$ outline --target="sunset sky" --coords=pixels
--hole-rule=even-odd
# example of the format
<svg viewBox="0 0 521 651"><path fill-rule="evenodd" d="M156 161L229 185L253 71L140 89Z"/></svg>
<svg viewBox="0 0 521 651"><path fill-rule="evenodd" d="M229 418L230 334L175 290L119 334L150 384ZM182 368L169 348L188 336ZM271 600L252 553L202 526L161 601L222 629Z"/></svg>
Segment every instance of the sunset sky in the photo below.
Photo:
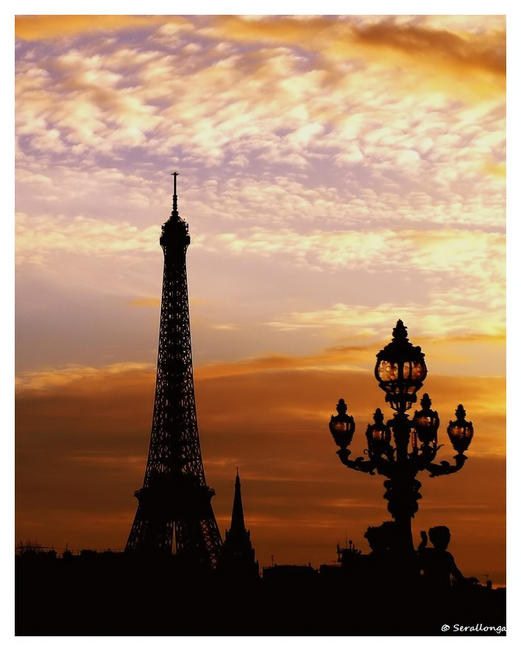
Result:
<svg viewBox="0 0 521 651"><path fill-rule="evenodd" d="M171 205L171 170L178 169L179 211L189 224L192 241L187 254L196 395L203 459L221 532L229 525L236 465L240 467L246 519L261 564L333 562L336 543L350 538L366 552L365 529L388 519L381 478L356 473L341 466L326 425L340 395L358 422L352 452L363 452L365 428L377 406L392 416L372 375L376 352L388 342L397 319L403 318L413 343L423 347L429 372L425 385L440 416L441 459L454 456L445 429L460 401L476 427L466 467L457 475L432 479L421 473L423 497L413 530L447 523L453 534L451 548L463 573L504 583L505 251L505 21L503 16L344 16L340 17L128 16L23 16L16 19L16 187L17 537L59 547L124 548L137 504L132 492L142 484L151 427L163 257L157 240Z"/></svg>

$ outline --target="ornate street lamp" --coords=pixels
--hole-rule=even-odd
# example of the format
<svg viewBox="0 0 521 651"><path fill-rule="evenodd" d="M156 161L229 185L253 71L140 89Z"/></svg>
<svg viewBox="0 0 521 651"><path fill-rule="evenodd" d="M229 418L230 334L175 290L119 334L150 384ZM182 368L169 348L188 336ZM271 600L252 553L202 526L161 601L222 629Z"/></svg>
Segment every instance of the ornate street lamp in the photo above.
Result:
<svg viewBox="0 0 521 651"><path fill-rule="evenodd" d="M455 463L451 465L448 461L433 463L439 449L437 436L439 421L437 412L431 409L431 401L427 393L421 399L421 410L416 410L412 421L406 413L417 400L417 392L422 386L428 372L421 347L410 344L404 323L400 319L394 328L392 341L376 355L375 377L386 394L386 400L396 414L384 424L384 415L378 408L374 415L374 424L369 425L366 432L368 447L364 456L351 460L349 447L355 430L354 418L347 414L346 402L342 398L337 405L338 416L332 416L329 426L336 443L341 448L337 452L343 464L352 469L371 474L378 473L388 478L384 483L386 490L384 497L389 501L388 509L395 520L402 552L413 552L411 520L418 509L420 482L415 479L418 472L428 470L431 477L455 473L462 468L467 458L463 453L468 447L473 436L473 424L465 420L466 412L461 404L456 408L456 421L450 421L447 431L451 442L456 452Z"/></svg>

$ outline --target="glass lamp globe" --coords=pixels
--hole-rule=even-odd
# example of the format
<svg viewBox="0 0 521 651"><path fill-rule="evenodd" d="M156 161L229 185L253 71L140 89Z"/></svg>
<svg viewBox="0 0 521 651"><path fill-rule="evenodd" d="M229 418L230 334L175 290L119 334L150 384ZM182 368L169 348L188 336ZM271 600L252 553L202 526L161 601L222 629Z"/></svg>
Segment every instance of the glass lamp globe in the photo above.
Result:
<svg viewBox="0 0 521 651"><path fill-rule="evenodd" d="M427 369L424 359L424 354L419 346L413 346L408 340L406 327L400 319L393 330L393 340L378 353L375 369L375 375L380 387L386 392L386 400L394 410L402 413L408 410L416 400L416 393L422 386L427 374Z"/></svg>

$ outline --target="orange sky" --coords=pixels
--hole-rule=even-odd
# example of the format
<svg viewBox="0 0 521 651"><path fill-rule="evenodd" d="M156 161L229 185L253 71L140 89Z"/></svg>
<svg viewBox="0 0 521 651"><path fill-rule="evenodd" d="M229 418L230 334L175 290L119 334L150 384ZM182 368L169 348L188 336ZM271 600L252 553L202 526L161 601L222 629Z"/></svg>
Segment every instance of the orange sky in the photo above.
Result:
<svg viewBox="0 0 521 651"><path fill-rule="evenodd" d="M335 545L349 536L365 549L364 529L387 518L381 477L370 477L349 471L339 463L326 425L339 395L345 395L358 424L352 452L362 453L365 427L374 408L379 405L390 416L371 373L297 368L268 360L264 371L259 363L228 365L228 370L202 367L196 375L198 412L207 481L218 491L213 503L221 531L229 525L235 465L240 465L247 518L261 563L269 564L272 553L278 562L327 562L334 558ZM122 548L135 507L132 492L141 485L147 451L154 383L154 368L121 368L78 370L54 385L32 378L33 387L20 392L17 404L17 429L18 535L60 545ZM486 572L497 581L504 582L504 470L503 427L504 383L502 379L432 377L425 383L445 424L456 406L452 395L465 402L476 430L468 464L458 475L442 478L419 477L423 484L421 508L414 522L415 532L443 522L451 524L454 550L464 571L483 578ZM453 454L445 432L440 432L441 458L450 458ZM486 570L482 563L483 553L488 557Z"/></svg>
<svg viewBox="0 0 521 651"><path fill-rule="evenodd" d="M59 546L123 548L136 506L132 493L142 483L152 413L162 259L157 237L170 207L170 170L179 167L180 211L191 227L188 266L198 414L207 481L217 491L214 504L221 531L228 525L236 464L241 467L247 522L261 562L331 562L336 543L348 536L365 549L363 530L387 518L381 479L351 472L339 463L326 425L339 397L344 396L358 423L353 449L362 452L365 427L378 405L390 416L371 372L375 354L388 340L397 318L405 320L412 341L424 349L430 374L425 386L442 418L441 439L458 403L463 402L476 429L467 465L457 476L421 479L423 497L414 530L444 523L453 529L453 550L463 572L504 582L504 359L505 25L503 16L346 16L342 17L138 16L21 16L16 21L17 532L17 536ZM440 456L453 456L447 439Z"/></svg>

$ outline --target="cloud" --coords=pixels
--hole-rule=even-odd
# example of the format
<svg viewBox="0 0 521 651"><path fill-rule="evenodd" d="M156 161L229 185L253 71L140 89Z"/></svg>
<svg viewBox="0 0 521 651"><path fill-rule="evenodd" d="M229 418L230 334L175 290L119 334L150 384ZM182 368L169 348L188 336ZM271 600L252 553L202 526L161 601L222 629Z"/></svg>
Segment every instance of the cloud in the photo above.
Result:
<svg viewBox="0 0 521 651"><path fill-rule="evenodd" d="M465 231L454 229L420 230L406 229L396 230L386 229L330 231L314 230L310 232L299 232L288 229L268 230L257 227L242 237L232 233L204 236L201 245L221 248L237 255L247 255L274 256L283 254L299 262L314 263L326 267L361 268L388 271L404 269L433 272L447 271L476 275L482 269L484 260L488 258L492 249L498 254L504 250L505 238L503 234L475 230ZM504 269L503 255L497 255L490 260L488 271L498 274ZM493 258L499 258L496 264Z"/></svg>
<svg viewBox="0 0 521 651"><path fill-rule="evenodd" d="M273 259L283 256L286 263L291 260L295 265L320 270L338 270L411 276L422 274L431 281L428 292L414 300L394 302L390 300L380 305L345 304L340 302L328 308L288 313L268 323L273 327L287 330L303 328L336 329L349 329L354 334L374 333L389 322L389 314L398 314L416 324L422 334L471 333L497 334L504 330L505 309L504 276L504 234L477 231L463 232L457 229L429 230L392 230L330 232L316 231L305 234L286 229L275 232L254 229L246 238L230 234L205 237L201 246L210 250L227 250L234 256L256 256ZM450 284L450 289L442 277Z"/></svg>
<svg viewBox="0 0 521 651"><path fill-rule="evenodd" d="M155 308L161 306L161 299L158 297L139 297L129 301L129 305L137 307L153 307Z"/></svg>
<svg viewBox="0 0 521 651"><path fill-rule="evenodd" d="M426 26L408 24L400 26L392 18L370 25L354 27L352 33L356 43L381 48L390 48L412 60L420 60L420 65L428 63L434 67L442 62L446 69L456 69L455 74L468 70L484 70L499 76L504 76L506 71L505 36L504 29L487 34L471 35L467 33L465 37L450 31L450 19L446 20L449 29L436 29Z"/></svg>
<svg viewBox="0 0 521 651"><path fill-rule="evenodd" d="M242 42L261 42L283 45L297 45L320 54L324 63L334 69L336 63L352 59L381 66L384 60L386 69L406 65L408 73L401 78L416 78L420 83L416 90L440 90L470 96L474 98L503 92L505 69L505 21L494 21L489 30L483 30L483 21L479 32L472 31L463 23L448 16L430 21L430 17L367 17L290 17L266 17L253 21L237 16L216 17L214 27L208 31ZM428 84L421 79L421 75L428 76ZM469 71L473 74L464 76Z"/></svg>
<svg viewBox="0 0 521 651"><path fill-rule="evenodd" d="M309 264L321 268L362 269L387 272L405 270L433 273L456 273L463 276L482 277L499 282L504 281L504 233L448 228L432 230L407 228L396 230L382 228L358 230L292 230L288 228L277 228L275 224L271 229L255 227L239 232L209 233L199 234L192 246L210 251L243 256L283 257L298 264ZM126 222L118 222L87 217L80 215L73 217L47 215L33 216L17 213L17 248L21 258L33 252L43 254L55 250L73 250L90 254L105 254L112 251L138 250L144 252L157 252L158 226L138 227ZM285 192L279 189L279 197Z"/></svg>
<svg viewBox="0 0 521 651"><path fill-rule="evenodd" d="M506 165L505 161L500 163L489 163L484 166L484 171L488 174L502 178L506 178Z"/></svg>
<svg viewBox="0 0 521 651"><path fill-rule="evenodd" d="M390 315L398 315L408 323L412 323L419 334L429 336L451 336L464 334L502 336L504 332L505 324L504 310L487 313L482 303L474 304L465 300L458 302L451 296L438 296L435 292L423 303L385 303L374 306L337 303L328 308L310 311L293 312L281 315L277 320L268 322L268 326L284 331L297 331L301 329L323 329L331 336L357 337L380 334L389 329ZM490 294L497 300L498 287L494 287Z"/></svg>
<svg viewBox="0 0 521 651"><path fill-rule="evenodd" d="M296 355L269 354L226 361L205 363L196 367L195 372L198 379L214 379L222 377L288 370L313 371L320 370L332 370L356 373L371 370L375 353L390 337L389 318L378 320L364 328L362 322L360 329L350 327L353 314L344 319L341 339L359 340L359 345L337 345L328 347L317 353ZM501 360L505 344L505 332L500 332L492 335L466 332L462 334L450 333L448 328L443 334L438 327L434 336L427 334L421 323L415 323L413 342L421 346L428 355L430 368L432 361L437 374L446 373L451 371L459 376L470 375L469 367L483 368L483 361L489 356L496 356L498 362L494 367L496 377L501 377L506 372ZM299 327L294 325L287 325L287 329L292 332ZM492 373L492 365L486 365L487 372ZM317 325L310 324L309 328L320 327L317 319ZM331 328L326 316L326 327Z"/></svg>
<svg viewBox="0 0 521 651"><path fill-rule="evenodd" d="M129 30L152 26L165 20L164 17L156 16L94 15L41 15L37 16L15 16L15 37L28 41L44 39L53 39L74 36L96 31L107 32L114 32L120 30ZM180 17L169 17L169 24L185 24L189 22Z"/></svg>
<svg viewBox="0 0 521 651"><path fill-rule="evenodd" d="M490 48L501 56L501 39L496 32L466 36L421 25L399 24L385 19L368 24L326 18L298 19L274 17L253 21L237 17L215 17L212 26L188 33L168 54L153 41L137 47L116 42L100 55L99 48L72 47L61 53L48 53L38 62L22 56L18 62L18 130L37 151L51 150L64 155L71 147L76 155L94 151L107 153L143 145L170 158L173 150L184 149L184 158L209 167L229 156L238 169L247 167L244 156L268 163L290 166L299 171L310 167L310 153L334 156L341 165L363 164L382 169L403 168L409 175L421 158L420 172L425 173L431 156L443 156L458 167L463 163L449 154L444 136L458 125L458 147L465 143L465 161L472 157L483 118L467 126L472 138L463 132L456 116L468 107L452 100L468 84L477 83L478 75L464 75L453 61L471 61L479 46L484 48L483 60L491 60ZM220 46L228 39L252 41L258 46L245 52L227 51ZM372 144L366 137L386 126L389 140ZM492 111L503 103L503 93L478 103ZM406 65L396 65L388 50L409 58ZM407 39L426 54L411 57ZM438 67L427 75L415 68L419 65ZM472 169L454 170L455 178L471 175ZM439 57L448 59L447 67L439 67ZM427 52L431 42L438 42L439 48ZM457 83L449 84L454 67ZM480 164L473 175L482 177ZM489 120L486 131L497 128ZM389 45L374 45L379 39ZM184 48L194 46L188 56ZM423 176L435 179L431 171ZM442 176L437 181L447 184Z"/></svg>
<svg viewBox="0 0 521 651"><path fill-rule="evenodd" d="M41 262L49 253L59 251L74 252L86 255L105 255L128 251L157 252L158 227L152 226L145 229L140 229L128 223L112 223L78 215L74 217L43 215L36 217L18 213L16 217L16 255L18 263L33 262Z"/></svg>
<svg viewBox="0 0 521 651"><path fill-rule="evenodd" d="M148 374L153 368L148 364L133 362L120 362L106 366L101 369L96 367L82 366L77 365L56 369L51 368L46 370L27 371L16 377L16 387L18 392L31 391L51 391L57 388L72 385L78 388L82 386L88 393L89 385L92 390L92 381L97 382L100 377L115 377L124 379L127 374L142 372Z"/></svg>
<svg viewBox="0 0 521 651"><path fill-rule="evenodd" d="M227 331L234 331L238 329L238 324L234 323L218 323L220 324L215 324L211 326L214 330Z"/></svg>
<svg viewBox="0 0 521 651"><path fill-rule="evenodd" d="M505 240L503 233L448 228L423 230L418 229L332 230L277 228L276 224L270 228L246 228L226 233L196 233L191 246L191 273L196 273L196 291L201 309L193 315L196 332L203 335L204 359L219 359L225 350L228 358L237 356L232 347L215 333L240 332L239 355L256 354L270 349L283 353L299 342L302 353L310 344L328 346L333 342L386 336L397 317L414 324L416 336L503 335L505 326L504 257ZM102 283L103 291L119 298L121 305L159 307L159 298L148 293L157 291L161 275L161 255L158 244L159 225L139 227L126 221L45 215L39 217L20 214L17 218L17 256L19 281L27 276L26 266L30 263L47 272L37 276L65 288L71 279L83 289L74 291L75 300L85 292L85 269L95 266L87 276L94 290ZM257 292L271 292L261 307L240 308ZM399 277L410 289L392 292L385 289L393 277ZM308 290L293 288L291 278L303 273ZM258 277L260 264L265 271L266 279ZM355 285L363 283L367 289L361 293ZM76 266L69 270L72 255ZM121 309L119 318L129 318ZM211 353L216 345L219 354Z"/></svg>
<svg viewBox="0 0 521 651"><path fill-rule="evenodd" d="M355 372L359 370L356 365L362 360L362 352L366 352L365 348L347 347L343 350L335 349L316 355L293 356L285 355L265 355L260 357L243 359L236 361L210 363L196 369L196 377L202 380L242 375L249 375L261 372L273 372L292 369L309 370L331 366L338 367Z"/></svg>

